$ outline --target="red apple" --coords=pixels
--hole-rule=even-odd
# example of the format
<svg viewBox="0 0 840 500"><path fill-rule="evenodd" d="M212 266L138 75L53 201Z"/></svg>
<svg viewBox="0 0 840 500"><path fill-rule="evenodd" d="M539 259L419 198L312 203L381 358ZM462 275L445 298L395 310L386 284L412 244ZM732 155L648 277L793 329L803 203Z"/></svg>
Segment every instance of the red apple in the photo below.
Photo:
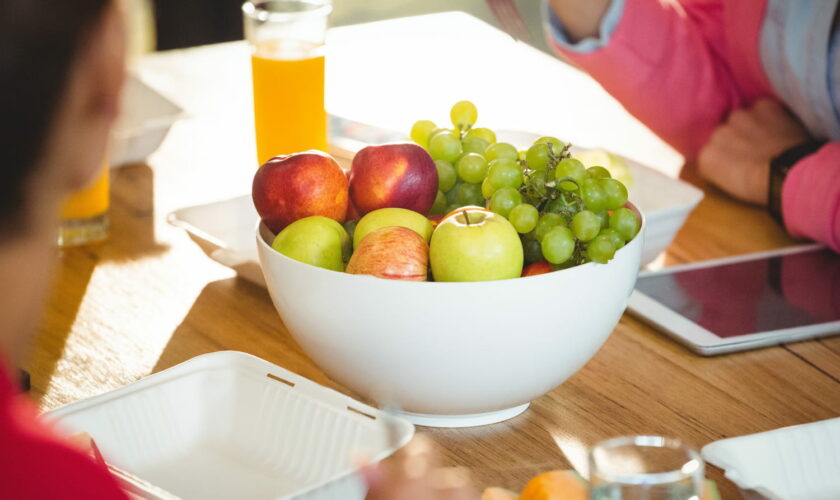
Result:
<svg viewBox="0 0 840 500"><path fill-rule="evenodd" d="M350 198L361 216L371 211L382 208L405 208L424 215L429 212L435 200L438 187L438 176L435 164L428 152L417 144L409 143L397 143L377 146L368 146L357 153L353 159L350 174Z"/></svg>
<svg viewBox="0 0 840 500"><path fill-rule="evenodd" d="M358 220L361 218L358 211L351 201L349 203L348 201L348 206L346 216L346 220Z"/></svg>
<svg viewBox="0 0 840 500"><path fill-rule="evenodd" d="M347 273L372 275L380 278L413 281L426 281L428 273L429 248L424 238L411 229L399 226L389 226L375 230L363 238L352 255L346 269Z"/></svg>
<svg viewBox="0 0 840 500"><path fill-rule="evenodd" d="M540 260L542 261L535 262L529 265L524 269L522 273L522 277L534 276L547 273L553 272L554 270L549 262L545 260Z"/></svg>
<svg viewBox="0 0 840 500"><path fill-rule="evenodd" d="M337 162L328 154L312 150L306 152L274 157L259 168L254 177L252 188L252 197L256 210L269 229L277 233L291 223L302 218L317 215L327 217L342 223L345 219L349 198L347 178Z"/></svg>

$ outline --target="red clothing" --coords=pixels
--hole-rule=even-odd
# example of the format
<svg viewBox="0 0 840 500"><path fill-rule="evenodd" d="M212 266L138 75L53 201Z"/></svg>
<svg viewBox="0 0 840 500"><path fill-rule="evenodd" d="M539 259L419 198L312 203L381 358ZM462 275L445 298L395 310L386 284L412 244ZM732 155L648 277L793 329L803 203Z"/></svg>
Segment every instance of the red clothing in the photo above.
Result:
<svg viewBox="0 0 840 500"><path fill-rule="evenodd" d="M10 379L4 364L0 360L0 499L26 500L55 499L126 500L127 496L120 490L115 481L105 469L83 453L68 445L44 423L38 420L35 407L21 395Z"/></svg>

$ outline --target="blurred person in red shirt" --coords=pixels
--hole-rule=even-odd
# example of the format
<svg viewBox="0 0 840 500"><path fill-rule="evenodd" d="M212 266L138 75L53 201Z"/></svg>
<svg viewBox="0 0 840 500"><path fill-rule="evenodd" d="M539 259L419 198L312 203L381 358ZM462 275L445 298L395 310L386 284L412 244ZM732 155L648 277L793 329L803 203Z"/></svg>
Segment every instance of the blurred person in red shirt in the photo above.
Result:
<svg viewBox="0 0 840 500"><path fill-rule="evenodd" d="M95 176L104 159L109 130L115 118L124 77L123 19L115 3L109 0L0 0L0 186L0 359L0 497L19 499L55 499L60 498L121 499L126 498L103 466L94 462L87 454L70 446L36 419L36 408L17 392L14 367L24 365L56 260L56 237L61 203L68 194L82 187Z"/></svg>
<svg viewBox="0 0 840 500"><path fill-rule="evenodd" d="M0 377L0 498L21 499L127 499L103 464L96 463L85 450L75 448L37 418L37 408L18 391L14 367L23 366L41 314L42 307L56 260L56 241L61 203L68 195L89 183L99 170L106 152L109 131L118 113L119 98L124 78L124 26L117 0L0 0L0 187ZM442 477L431 447L423 440L381 466L365 468L372 499L409 500L477 498L464 482L441 484L428 478Z"/></svg>

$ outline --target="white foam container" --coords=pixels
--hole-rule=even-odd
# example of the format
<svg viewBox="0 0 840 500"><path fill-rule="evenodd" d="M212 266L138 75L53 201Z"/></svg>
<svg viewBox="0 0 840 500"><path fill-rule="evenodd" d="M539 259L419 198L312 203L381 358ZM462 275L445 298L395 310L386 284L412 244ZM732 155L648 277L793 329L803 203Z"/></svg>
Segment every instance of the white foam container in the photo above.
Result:
<svg viewBox="0 0 840 500"><path fill-rule="evenodd" d="M242 499L362 500L366 492L353 463L361 455L380 461L413 438L414 426L266 361L244 353L225 351L203 355L111 392L62 407L46 415L68 434L89 432L109 462L184 499Z"/></svg>
<svg viewBox="0 0 840 500"><path fill-rule="evenodd" d="M143 81L138 75L129 72L123 91L121 106L121 112L113 131L109 151L109 163L113 167L144 162L162 143L174 123L184 116L184 110Z"/></svg>

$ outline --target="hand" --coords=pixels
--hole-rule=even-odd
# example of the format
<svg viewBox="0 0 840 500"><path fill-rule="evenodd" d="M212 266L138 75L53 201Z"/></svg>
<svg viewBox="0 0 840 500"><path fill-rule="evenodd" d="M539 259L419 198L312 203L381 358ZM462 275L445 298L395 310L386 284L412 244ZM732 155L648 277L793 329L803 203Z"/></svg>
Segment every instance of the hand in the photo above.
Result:
<svg viewBox="0 0 840 500"><path fill-rule="evenodd" d="M769 100L759 100L750 108L732 111L725 122L716 129L707 143L700 152L698 159L699 172L701 176L730 195L742 201L759 205L766 205L769 179L769 163L775 156L796 145L809 140L810 136L801 123L777 102Z"/></svg>
<svg viewBox="0 0 840 500"><path fill-rule="evenodd" d="M600 23L610 4L610 0L551 0L551 7L562 23L566 32L573 41L578 41L584 38L591 37L597 37L599 34Z"/></svg>
<svg viewBox="0 0 840 500"><path fill-rule="evenodd" d="M441 468L432 443L421 435L419 435L400 452L376 466L370 466L363 469L363 474L370 489L366 500L480 500L472 485L464 470L451 468Z"/></svg>

